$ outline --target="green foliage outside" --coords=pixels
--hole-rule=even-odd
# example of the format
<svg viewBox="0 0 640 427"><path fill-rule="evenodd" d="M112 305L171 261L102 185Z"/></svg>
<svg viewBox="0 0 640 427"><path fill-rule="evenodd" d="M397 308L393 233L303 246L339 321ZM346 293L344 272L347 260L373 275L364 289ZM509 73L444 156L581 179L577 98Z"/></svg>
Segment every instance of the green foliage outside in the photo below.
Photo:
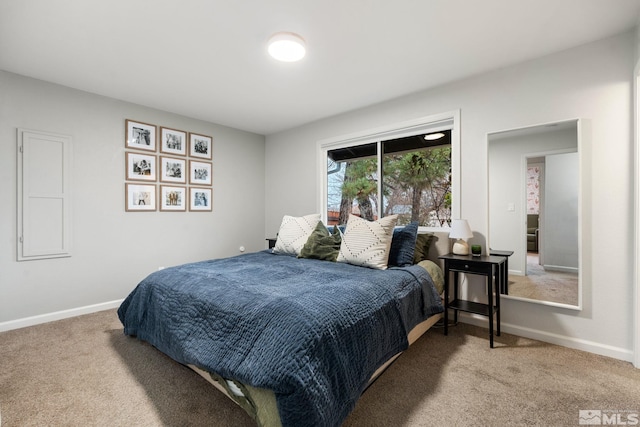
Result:
<svg viewBox="0 0 640 427"><path fill-rule="evenodd" d="M384 155L383 160L383 215L399 214L399 224L406 224L412 221L417 221L424 226L441 226L450 223L451 213L451 146L443 146L430 149L398 154ZM374 220L378 202L377 187L378 183L377 172L377 159L370 158L350 161L346 163L344 180L342 184L342 196L339 223L345 224L355 200L362 218Z"/></svg>

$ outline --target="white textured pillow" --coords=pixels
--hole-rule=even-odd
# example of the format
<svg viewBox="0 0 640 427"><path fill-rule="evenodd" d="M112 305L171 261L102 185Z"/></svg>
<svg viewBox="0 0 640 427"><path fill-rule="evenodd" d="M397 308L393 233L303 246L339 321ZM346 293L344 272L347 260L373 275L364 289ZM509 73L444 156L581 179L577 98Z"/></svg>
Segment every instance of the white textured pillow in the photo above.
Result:
<svg viewBox="0 0 640 427"><path fill-rule="evenodd" d="M369 221L350 214L347 224L346 229L343 235L339 254L336 261L378 269L387 269L390 247L393 235L393 231L396 224L398 216L396 215L387 216L377 221Z"/></svg>
<svg viewBox="0 0 640 427"><path fill-rule="evenodd" d="M276 253L299 255L301 250L309 237L312 233L320 220L320 214L312 214L301 217L284 216L278 233L274 251Z"/></svg>

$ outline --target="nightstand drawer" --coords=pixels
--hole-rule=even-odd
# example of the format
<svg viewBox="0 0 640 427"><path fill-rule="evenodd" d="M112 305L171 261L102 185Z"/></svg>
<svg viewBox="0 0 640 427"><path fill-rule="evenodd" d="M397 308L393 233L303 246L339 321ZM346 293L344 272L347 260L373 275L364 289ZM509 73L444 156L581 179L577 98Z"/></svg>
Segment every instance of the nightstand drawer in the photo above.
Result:
<svg viewBox="0 0 640 427"><path fill-rule="evenodd" d="M491 274L492 270L492 265L485 263L477 263L472 261L466 260L448 260L450 270L455 271L475 273L486 274Z"/></svg>

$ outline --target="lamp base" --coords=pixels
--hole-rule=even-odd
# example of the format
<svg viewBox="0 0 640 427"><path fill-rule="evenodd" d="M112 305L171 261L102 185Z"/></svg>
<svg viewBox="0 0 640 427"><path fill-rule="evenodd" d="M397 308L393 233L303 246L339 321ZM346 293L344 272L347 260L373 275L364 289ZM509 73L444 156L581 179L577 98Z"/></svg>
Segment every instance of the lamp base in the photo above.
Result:
<svg viewBox="0 0 640 427"><path fill-rule="evenodd" d="M458 255L468 255L469 253L469 248L468 243L461 239L459 239L454 242L452 250L453 254Z"/></svg>

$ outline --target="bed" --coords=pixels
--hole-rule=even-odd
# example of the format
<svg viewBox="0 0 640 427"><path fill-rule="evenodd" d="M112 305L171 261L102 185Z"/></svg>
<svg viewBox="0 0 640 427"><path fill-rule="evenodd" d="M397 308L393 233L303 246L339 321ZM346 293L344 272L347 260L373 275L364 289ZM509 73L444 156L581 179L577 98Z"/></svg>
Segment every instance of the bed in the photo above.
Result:
<svg viewBox="0 0 640 427"><path fill-rule="evenodd" d="M351 238L352 248L361 244L372 245L353 238L358 235L350 217L344 233L330 233L314 215L302 235L297 229L289 241L299 240L287 249L287 229L284 217L275 249L176 266L152 273L136 286L117 311L126 333L149 343L178 362L190 367L239 405L261 426L340 426L364 390L393 361L441 317L442 272L435 261L438 254L448 252L448 239L444 233L433 233L421 259L412 256L413 262L398 266L391 263L391 244L411 227L395 227L394 221L381 228L389 237L384 268L375 268L350 259L328 260L320 257L301 257L316 230L341 253Z"/></svg>

